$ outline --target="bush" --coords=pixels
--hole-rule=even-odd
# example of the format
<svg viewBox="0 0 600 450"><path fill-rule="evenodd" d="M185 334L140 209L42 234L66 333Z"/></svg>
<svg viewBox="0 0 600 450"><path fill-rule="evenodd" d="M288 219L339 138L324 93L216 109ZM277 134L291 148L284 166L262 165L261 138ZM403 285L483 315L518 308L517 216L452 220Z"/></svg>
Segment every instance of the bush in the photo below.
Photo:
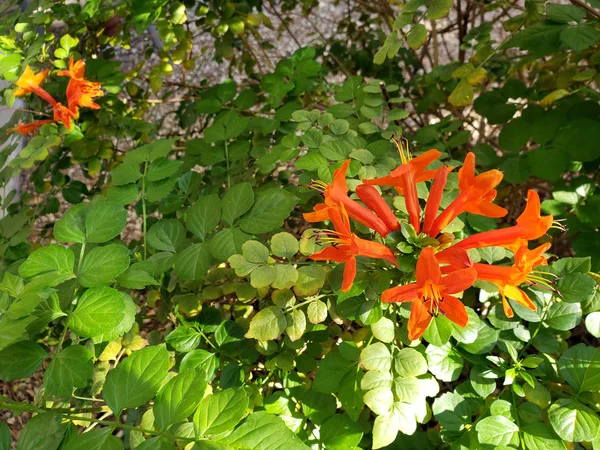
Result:
<svg viewBox="0 0 600 450"><path fill-rule="evenodd" d="M3 128L0 313L0 406L6 419L27 412L25 427L12 430L19 450L97 449L446 448L595 448L599 445L600 327L598 180L600 113L597 88L600 45L599 16L594 1L561 4L526 1L525 6L413 0L400 6L352 1L325 35L318 26L323 7L311 2L115 2L57 3L40 1L18 8L14 0L1 5L0 74L8 83L2 98L15 112ZM199 38L211 40L213 64L232 76L225 82L205 78ZM0 422L0 448L11 448L11 428ZM19 379L30 379L36 395L17 396ZM276 61L273 55L287 38L298 47ZM316 33L319 42L303 47L306 22ZM22 181L19 192L9 183L18 176Z"/></svg>

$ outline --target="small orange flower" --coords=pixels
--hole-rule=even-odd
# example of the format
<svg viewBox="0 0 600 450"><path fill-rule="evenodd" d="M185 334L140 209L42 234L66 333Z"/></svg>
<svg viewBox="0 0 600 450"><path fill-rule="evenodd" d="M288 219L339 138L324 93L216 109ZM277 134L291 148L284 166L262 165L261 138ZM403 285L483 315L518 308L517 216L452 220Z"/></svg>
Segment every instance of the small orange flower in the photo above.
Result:
<svg viewBox="0 0 600 450"><path fill-rule="evenodd" d="M512 266L499 266L477 263L473 264L473 268L477 271L477 279L491 282L497 286L502 297L504 312L508 318L513 317L514 313L506 298L507 297L513 300L531 310L535 310L536 306L526 293L517 286L526 283L533 285L540 285L555 291L550 287L551 282L543 278L544 272L534 272L535 267L547 264L547 259L542 255L551 247L550 243L543 244L532 250L528 250L526 242L516 252L514 258L514 262Z"/></svg>
<svg viewBox="0 0 600 450"><path fill-rule="evenodd" d="M62 122L65 127L70 131L72 127L72 120L74 119L74 115L70 109L60 103L56 103L53 108L54 117L54 121L58 121Z"/></svg>
<svg viewBox="0 0 600 450"><path fill-rule="evenodd" d="M101 89L101 84L97 82L92 82L84 78L85 68L85 64L84 60L79 60L75 62L72 55L69 61L69 69L60 71L56 74L60 76L69 76L70 78L66 92L68 106L72 113L74 118L79 117L79 107L85 107L91 109L100 109L100 106L91 99L105 95Z"/></svg>
<svg viewBox="0 0 600 450"><path fill-rule="evenodd" d="M501 229L486 231L471 236L455 244L454 247L468 249L479 247L501 246L509 249L515 252L521 247L524 241L533 240L537 239L546 234L553 224L553 215L541 216L540 211L540 200L538 195L534 190L529 190L525 209L516 221L517 225Z"/></svg>
<svg viewBox="0 0 600 450"><path fill-rule="evenodd" d="M329 218L334 225L335 231L323 231L324 237L318 238L323 242L330 243L331 245L316 253L310 256L311 259L324 261L328 260L340 263L345 263L342 287L343 292L349 291L356 275L356 256L362 256L383 259L395 265L397 265L394 255L390 249L384 245L380 243L362 239L352 233L348 216L343 205L340 209L334 208L328 208L328 214Z"/></svg>
<svg viewBox="0 0 600 450"><path fill-rule="evenodd" d="M24 71L15 84L20 88L15 91L15 96L22 96L33 92L40 97L53 105L56 104L56 100L42 88L40 86L49 72L49 68L37 74L34 73L28 65Z"/></svg>
<svg viewBox="0 0 600 450"><path fill-rule="evenodd" d="M436 317L440 312L450 320L460 326L465 327L468 322L468 315L464 306L459 300L450 294L459 293L473 285L478 273L472 268L457 270L443 277L438 261L435 256L433 248L427 246L421 253L417 262L416 273L416 282L409 284L389 289L382 293L382 302L412 302L411 311L408 324L408 338L415 341L425 332L431 321L432 317Z"/></svg>
<svg viewBox="0 0 600 450"><path fill-rule="evenodd" d="M370 180L363 180L364 183L370 185L393 186L400 195L404 195L406 206L409 216L409 221L418 234L420 230L420 208L416 185L419 182L425 181L434 177L437 171L435 170L425 170L427 166L441 155L439 151L432 149L413 159L408 148L405 150L403 144L395 141L399 151L402 164L391 172L389 176L382 177Z"/></svg>
<svg viewBox="0 0 600 450"><path fill-rule="evenodd" d="M343 205L348 215L362 224L374 230L384 237L391 231L381 218L371 211L348 197L348 188L346 180L346 173L351 160L346 160L341 167L335 170L332 183L328 184L321 181L313 181L312 187L322 192L325 198L325 202L315 205L313 212L303 214L306 221L313 222L318 222L329 220L329 211L331 208L338 209Z"/></svg>
<svg viewBox="0 0 600 450"><path fill-rule="evenodd" d="M7 133L13 132L17 132L23 135L31 135L35 133L39 127L45 124L50 123L54 123L54 120L39 120L28 124L24 124L20 122L17 127L14 127L7 130Z"/></svg>
<svg viewBox="0 0 600 450"><path fill-rule="evenodd" d="M430 236L434 237L457 217L464 212L495 218L504 217L507 213L506 209L492 203L497 193L494 188L499 184L504 175L498 170L491 170L475 176L475 155L471 152L466 155L463 167L458 171L460 193L454 201L436 218L428 231Z"/></svg>

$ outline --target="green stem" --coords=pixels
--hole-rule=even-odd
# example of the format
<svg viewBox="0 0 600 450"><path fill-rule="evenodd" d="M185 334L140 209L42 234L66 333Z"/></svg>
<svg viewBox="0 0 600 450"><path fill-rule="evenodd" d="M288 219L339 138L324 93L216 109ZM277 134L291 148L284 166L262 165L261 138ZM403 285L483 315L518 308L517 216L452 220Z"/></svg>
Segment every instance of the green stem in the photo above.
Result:
<svg viewBox="0 0 600 450"><path fill-rule="evenodd" d="M148 163L147 160L144 164L144 169L142 179L142 204L143 226L143 244L144 260L148 259L147 258L147 221L146 198L146 176Z"/></svg>
<svg viewBox="0 0 600 450"><path fill-rule="evenodd" d="M517 398L514 389L511 388L512 400L513 405L515 409L515 420L519 430L517 432L519 435L519 439L520 447L524 450L525 450L525 448L523 440L520 432L521 428L520 420L517 409Z"/></svg>
<svg viewBox="0 0 600 450"><path fill-rule="evenodd" d="M229 157L228 144L227 140L226 139L225 142L225 153L226 157L227 175L228 189L232 188L231 187L230 165Z"/></svg>

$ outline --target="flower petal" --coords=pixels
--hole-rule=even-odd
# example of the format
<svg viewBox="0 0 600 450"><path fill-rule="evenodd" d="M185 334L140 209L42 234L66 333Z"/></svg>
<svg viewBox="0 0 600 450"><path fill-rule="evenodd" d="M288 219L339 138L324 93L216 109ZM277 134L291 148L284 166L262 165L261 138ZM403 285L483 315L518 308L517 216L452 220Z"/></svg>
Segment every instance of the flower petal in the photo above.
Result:
<svg viewBox="0 0 600 450"><path fill-rule="evenodd" d="M447 318L459 326L464 328L467 324L469 319L467 312L463 304L456 298L450 295L444 295L443 300L439 305L440 309Z"/></svg>
<svg viewBox="0 0 600 450"><path fill-rule="evenodd" d="M329 246L310 256L310 259L318 261L334 261L339 263L344 262L349 258L347 252L343 250L339 247Z"/></svg>
<svg viewBox="0 0 600 450"><path fill-rule="evenodd" d="M387 303L409 302L418 299L417 286L415 283L405 285L399 286L385 290L382 294L381 301Z"/></svg>
<svg viewBox="0 0 600 450"><path fill-rule="evenodd" d="M505 296L513 300L531 310L535 311L536 307L535 303L531 300L525 292L519 288L511 285L504 286L503 292Z"/></svg>
<svg viewBox="0 0 600 450"><path fill-rule="evenodd" d="M354 257L350 257L346 262L344 269L343 276L342 288L342 292L348 292L351 288L356 275L356 260Z"/></svg>
<svg viewBox="0 0 600 450"><path fill-rule="evenodd" d="M442 283L445 287L444 292L450 294L462 292L472 286L477 278L477 271L472 268L468 268L455 271L449 274L443 278Z"/></svg>
<svg viewBox="0 0 600 450"><path fill-rule="evenodd" d="M430 280L436 284L441 284L442 276L439 264L434 254L434 250L430 247L427 247L422 250L417 262L416 269L416 276L417 284L421 285Z"/></svg>
<svg viewBox="0 0 600 450"><path fill-rule="evenodd" d="M408 325L408 337L411 341L419 339L429 326L432 317L425 307L421 300L415 300L412 304Z"/></svg>

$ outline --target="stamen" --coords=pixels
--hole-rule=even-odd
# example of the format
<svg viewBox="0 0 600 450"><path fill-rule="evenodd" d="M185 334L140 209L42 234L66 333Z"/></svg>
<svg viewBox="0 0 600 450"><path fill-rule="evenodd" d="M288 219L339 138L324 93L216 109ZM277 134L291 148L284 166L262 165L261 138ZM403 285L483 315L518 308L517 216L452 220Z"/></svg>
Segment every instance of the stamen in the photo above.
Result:
<svg viewBox="0 0 600 450"><path fill-rule="evenodd" d="M536 274L540 274L540 276L548 275L557 279L559 279L563 278L558 275L551 272L539 271L533 270L532 273Z"/></svg>
<svg viewBox="0 0 600 450"><path fill-rule="evenodd" d="M555 229L559 230L564 233L568 231L568 228L560 222L567 219L558 219L553 221L551 226L550 227L551 229Z"/></svg>
<svg viewBox="0 0 600 450"><path fill-rule="evenodd" d="M399 152L400 157L402 164L407 164L412 158L409 147L409 143L407 139L403 136L393 140ZM406 148L404 147L406 144Z"/></svg>

